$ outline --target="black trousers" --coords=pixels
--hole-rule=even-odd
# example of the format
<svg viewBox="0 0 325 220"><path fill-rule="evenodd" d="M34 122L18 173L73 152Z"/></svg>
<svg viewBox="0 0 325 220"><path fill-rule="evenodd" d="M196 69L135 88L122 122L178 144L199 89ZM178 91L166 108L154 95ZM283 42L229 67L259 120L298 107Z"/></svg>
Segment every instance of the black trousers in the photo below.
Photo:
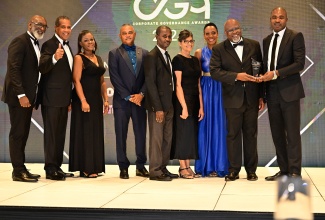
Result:
<svg viewBox="0 0 325 220"><path fill-rule="evenodd" d="M33 107L24 108L20 106L14 106L8 105L11 125L9 136L9 146L11 162L13 167L14 172L19 172L26 169L24 164L25 162L25 149L30 130L32 111L33 113Z"/></svg>
<svg viewBox="0 0 325 220"><path fill-rule="evenodd" d="M244 166L247 173L256 172L258 162L257 145L257 137L258 105L250 106L248 105L245 96L245 100L240 108L227 108L225 109L227 121L227 144L229 164L229 172L239 172L241 168L242 164L242 156L244 159Z"/></svg>
<svg viewBox="0 0 325 220"><path fill-rule="evenodd" d="M44 126L44 145L45 161L45 165L44 169L48 172L51 170L56 170L60 168L62 164L63 158L63 154L65 142L68 113L68 107L58 107L46 106L42 105L41 108Z"/></svg>
<svg viewBox="0 0 325 220"><path fill-rule="evenodd" d="M295 101L289 102L285 102L281 96L278 89L276 82L270 82L267 87L267 98L268 112L272 136L276 151L277 159L278 164L281 172L289 173L293 174L293 173L301 175L302 153L302 149L300 131L300 99Z"/></svg>

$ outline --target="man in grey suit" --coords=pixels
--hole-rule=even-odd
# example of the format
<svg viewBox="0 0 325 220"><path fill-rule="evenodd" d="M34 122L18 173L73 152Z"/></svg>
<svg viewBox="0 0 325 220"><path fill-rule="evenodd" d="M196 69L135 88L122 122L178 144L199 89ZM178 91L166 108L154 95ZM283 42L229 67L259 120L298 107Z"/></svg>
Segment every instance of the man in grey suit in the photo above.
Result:
<svg viewBox="0 0 325 220"><path fill-rule="evenodd" d="M266 96L271 132L276 151L277 159L280 171L274 175L264 178L268 181L272 181L281 176L286 175L301 178L301 169L302 151L300 129L300 99L305 97L304 91L299 71L303 70L305 63L305 46L303 34L292 30L286 27L286 23L288 19L286 10L282 7L278 7L273 9L271 13L270 22L273 32L263 40L264 64L264 69L265 73L261 79L266 82Z"/></svg>
<svg viewBox="0 0 325 220"><path fill-rule="evenodd" d="M32 174L25 168L25 150L26 144L29 134L31 122L31 118L36 98L36 94L39 78L39 71L38 64L40 56L40 52L38 40L42 39L47 28L47 23L44 17L37 15L35 15L29 20L27 32L13 39L8 48L7 72L2 95L2 101L8 104L11 127L9 135L9 146L11 162L13 167L12 177L13 181L32 182L37 182L40 175L36 174Z"/></svg>
<svg viewBox="0 0 325 220"><path fill-rule="evenodd" d="M109 71L111 83L114 87L113 105L114 111L114 120L116 139L116 148L117 160L120 170L120 179L129 179L128 166L129 168L130 163L127 157L126 144L128 129L130 118L132 119L133 129L135 138L136 164L136 176L149 177L149 173L144 166L147 160L146 151L146 121L147 119L146 110L142 104L143 100L146 95L145 81L143 64L143 60L148 51L134 44L136 33L133 26L129 24L124 24L121 26L119 36L122 43L119 47L114 49L109 52Z"/></svg>
<svg viewBox="0 0 325 220"><path fill-rule="evenodd" d="M222 82L223 97L227 121L227 144L229 163L229 174L225 178L226 181L233 181L239 178L239 174L242 164L242 154L244 154L244 165L247 175L247 180L254 181L258 179L256 172L258 162L257 147L257 123L258 111L264 108L262 84L256 83L257 79L253 74L252 65L252 60L262 62L262 55L260 46L257 41L242 37L242 30L238 21L234 19L228 19L225 23L224 28L224 32L227 37L226 40L213 47L210 65L210 71L212 78ZM259 73L263 73L261 67Z"/></svg>
<svg viewBox="0 0 325 220"><path fill-rule="evenodd" d="M170 158L170 153L172 140L173 118L174 111L173 106L173 99L175 87L175 75L172 70L171 61L167 49L172 40L172 32L170 28L166 26L159 26L156 30L157 45L150 51L144 61L145 75L145 80L147 89L146 98L146 107L148 111L149 136L149 166L150 180L165 181L169 181L173 178L178 178L178 174L173 174L168 171L166 167L168 165Z"/></svg>

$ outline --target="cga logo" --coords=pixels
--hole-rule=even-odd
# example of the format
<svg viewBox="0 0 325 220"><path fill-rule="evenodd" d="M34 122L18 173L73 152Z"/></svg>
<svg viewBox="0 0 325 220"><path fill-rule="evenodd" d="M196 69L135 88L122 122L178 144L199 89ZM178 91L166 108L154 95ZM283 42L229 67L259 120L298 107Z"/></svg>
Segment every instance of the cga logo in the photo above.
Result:
<svg viewBox="0 0 325 220"><path fill-rule="evenodd" d="M210 1L208 0L202 0L204 1L204 5L200 8L196 8L192 6L191 7L189 2L177 3L175 3L173 7L182 9L178 14L174 14L170 12L167 8L165 8L164 13L168 18L175 20L183 18L187 13L189 9L191 12L199 14L204 12L205 14L205 19L210 19ZM134 3L134 11L135 13L140 19L148 21L148 20L152 20L158 16L163 9L168 0L161 0L156 9L150 14L145 14L141 12L140 8L140 4L141 0L135 0ZM155 4L156 2L157 4L157 0L153 0Z"/></svg>

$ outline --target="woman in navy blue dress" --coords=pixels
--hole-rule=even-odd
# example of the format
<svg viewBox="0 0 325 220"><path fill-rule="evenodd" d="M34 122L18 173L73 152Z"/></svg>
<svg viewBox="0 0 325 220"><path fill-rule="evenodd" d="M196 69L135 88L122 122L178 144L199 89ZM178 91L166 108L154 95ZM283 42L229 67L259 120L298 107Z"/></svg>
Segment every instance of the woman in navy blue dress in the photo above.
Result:
<svg viewBox="0 0 325 220"><path fill-rule="evenodd" d="M196 50L195 55L200 61L202 73L201 81L201 85L203 100L205 116L202 121L199 122L198 145L198 153L199 159L195 161L195 172L204 176L217 177L224 177L228 172L228 162L226 142L226 119L223 106L222 89L221 82L213 80L210 75L210 70L209 65L212 52L212 47L217 44L218 34L218 29L214 23L207 23L204 28L204 38L208 45L203 48Z"/></svg>

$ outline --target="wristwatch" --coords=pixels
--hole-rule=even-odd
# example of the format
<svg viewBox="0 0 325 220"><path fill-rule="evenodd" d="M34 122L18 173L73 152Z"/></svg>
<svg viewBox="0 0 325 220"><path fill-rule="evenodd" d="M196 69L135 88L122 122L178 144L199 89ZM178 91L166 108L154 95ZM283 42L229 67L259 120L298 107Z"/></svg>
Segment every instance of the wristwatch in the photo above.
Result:
<svg viewBox="0 0 325 220"><path fill-rule="evenodd" d="M140 96L141 94L143 98L144 96L146 95L142 92L140 92Z"/></svg>

